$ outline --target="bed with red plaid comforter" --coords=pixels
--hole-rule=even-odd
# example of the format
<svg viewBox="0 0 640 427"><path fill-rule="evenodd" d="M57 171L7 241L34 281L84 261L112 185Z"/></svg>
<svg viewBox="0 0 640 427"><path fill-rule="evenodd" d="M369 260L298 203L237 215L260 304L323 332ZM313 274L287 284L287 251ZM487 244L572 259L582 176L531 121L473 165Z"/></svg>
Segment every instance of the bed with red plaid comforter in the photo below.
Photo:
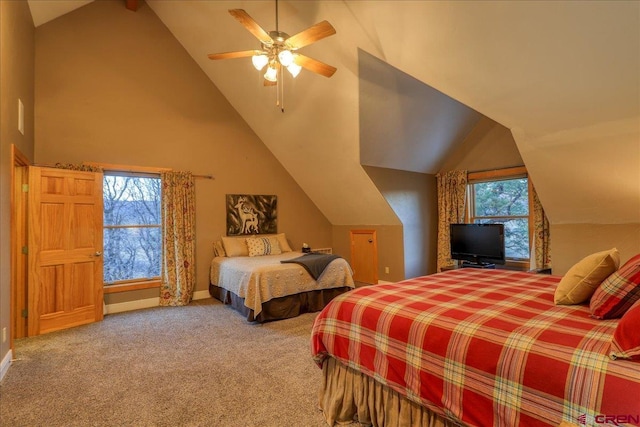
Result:
<svg viewBox="0 0 640 427"><path fill-rule="evenodd" d="M635 425L640 417L640 362L613 360L608 356L611 338L618 320L597 320L590 317L588 305L555 306L552 297L560 277L502 270L459 269L434 275L387 284L359 288L334 299L317 317L313 327L311 343L313 357L319 365L328 357L371 377L409 399L448 419L479 426L556 425L563 420L589 425L604 425L612 420L625 421Z"/></svg>

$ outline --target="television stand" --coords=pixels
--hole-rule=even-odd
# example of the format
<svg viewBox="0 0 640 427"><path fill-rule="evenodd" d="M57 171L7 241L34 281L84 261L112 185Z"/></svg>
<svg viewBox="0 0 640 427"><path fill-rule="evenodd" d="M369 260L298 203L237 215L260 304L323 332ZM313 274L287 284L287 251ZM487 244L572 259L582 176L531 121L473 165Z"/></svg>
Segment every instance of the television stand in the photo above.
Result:
<svg viewBox="0 0 640 427"><path fill-rule="evenodd" d="M491 263L478 263L462 261L460 268L470 268L491 269L496 269L495 264Z"/></svg>

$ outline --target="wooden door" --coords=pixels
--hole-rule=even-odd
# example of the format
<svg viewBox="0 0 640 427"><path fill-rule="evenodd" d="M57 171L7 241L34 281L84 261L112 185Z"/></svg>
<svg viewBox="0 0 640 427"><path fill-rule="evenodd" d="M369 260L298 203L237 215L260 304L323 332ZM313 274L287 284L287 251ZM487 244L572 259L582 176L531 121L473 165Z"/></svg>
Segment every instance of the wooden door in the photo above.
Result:
<svg viewBox="0 0 640 427"><path fill-rule="evenodd" d="M102 226L103 205L102 192L102 173L97 173L35 167L29 167L29 243L28 334L31 336L93 322L103 320L103 266L102 253L103 249Z"/></svg>
<svg viewBox="0 0 640 427"><path fill-rule="evenodd" d="M372 284L378 283L378 270L377 249L376 230L350 230L351 250L351 265L354 272L354 281Z"/></svg>

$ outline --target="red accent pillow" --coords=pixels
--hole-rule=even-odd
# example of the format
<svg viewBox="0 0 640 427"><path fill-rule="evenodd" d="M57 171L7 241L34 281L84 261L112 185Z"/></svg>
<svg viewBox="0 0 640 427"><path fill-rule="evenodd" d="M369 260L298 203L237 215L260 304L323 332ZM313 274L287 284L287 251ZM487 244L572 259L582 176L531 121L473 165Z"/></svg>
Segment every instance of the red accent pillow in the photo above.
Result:
<svg viewBox="0 0 640 427"><path fill-rule="evenodd" d="M611 345L610 357L614 359L622 358L623 359L640 360L640 299L626 312L620 321L614 333Z"/></svg>
<svg viewBox="0 0 640 427"><path fill-rule="evenodd" d="M599 319L609 319L622 317L625 313L636 301L640 300L640 253L625 263L620 269L606 278L596 290L593 295L590 302L590 308L592 316Z"/></svg>

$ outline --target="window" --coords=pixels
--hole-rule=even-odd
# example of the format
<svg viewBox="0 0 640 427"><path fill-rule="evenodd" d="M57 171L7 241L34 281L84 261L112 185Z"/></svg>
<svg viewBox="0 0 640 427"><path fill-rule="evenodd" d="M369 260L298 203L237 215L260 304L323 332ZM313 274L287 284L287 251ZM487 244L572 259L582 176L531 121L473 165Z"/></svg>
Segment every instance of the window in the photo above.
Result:
<svg viewBox="0 0 640 427"><path fill-rule="evenodd" d="M159 278L160 274L162 246L160 209L161 197L161 181L158 175L105 172L103 183L104 215L104 281L105 285L147 281Z"/></svg>
<svg viewBox="0 0 640 427"><path fill-rule="evenodd" d="M469 222L476 223L499 223L504 224L505 234L505 254L509 264L522 264L527 269L530 258L530 233L531 215L528 179L525 168L513 168L487 173L478 172L469 174Z"/></svg>

